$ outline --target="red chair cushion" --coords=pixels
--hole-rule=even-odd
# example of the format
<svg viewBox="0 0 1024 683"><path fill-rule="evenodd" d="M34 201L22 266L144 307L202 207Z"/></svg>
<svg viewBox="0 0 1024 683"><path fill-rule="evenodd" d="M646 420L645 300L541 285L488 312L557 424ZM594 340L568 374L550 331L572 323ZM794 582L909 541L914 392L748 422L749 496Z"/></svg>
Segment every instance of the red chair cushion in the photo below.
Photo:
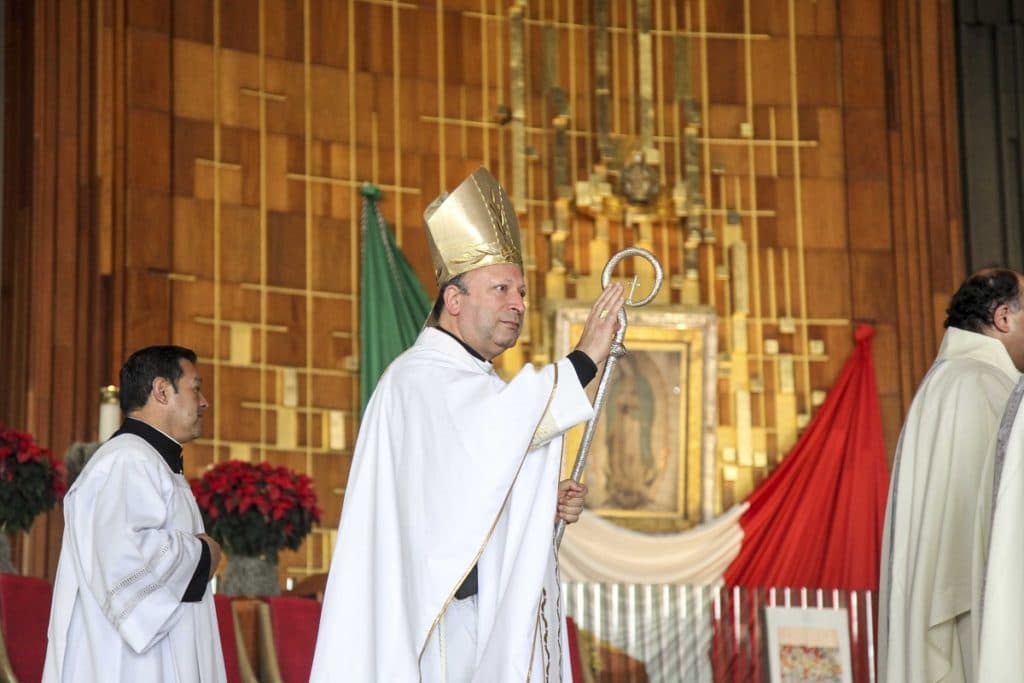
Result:
<svg viewBox="0 0 1024 683"><path fill-rule="evenodd" d="M47 633L53 589L49 583L42 579L0 573L0 625L13 670L19 681L26 683L35 683L41 680L47 644Z"/></svg>
<svg viewBox="0 0 1024 683"><path fill-rule="evenodd" d="M284 683L305 683L309 681L320 619L321 603L311 599L287 597L275 597L268 600L270 606L272 631L281 674Z"/></svg>
<svg viewBox="0 0 1024 683"><path fill-rule="evenodd" d="M234 626L234 619L231 604L231 598L221 594L215 594L214 599L220 637L228 683L241 683L241 678L237 644Z"/></svg>

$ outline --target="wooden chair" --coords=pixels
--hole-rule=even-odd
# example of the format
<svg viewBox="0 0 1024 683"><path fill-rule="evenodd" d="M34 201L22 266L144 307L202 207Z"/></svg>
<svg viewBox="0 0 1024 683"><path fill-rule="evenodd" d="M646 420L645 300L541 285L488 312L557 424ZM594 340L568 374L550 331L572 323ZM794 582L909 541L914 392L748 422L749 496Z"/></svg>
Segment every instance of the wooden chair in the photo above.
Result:
<svg viewBox="0 0 1024 683"><path fill-rule="evenodd" d="M261 671L264 683L305 683L309 680L315 648L321 610L321 603L313 599L282 596L268 599L266 603L259 605L258 615Z"/></svg>
<svg viewBox="0 0 1024 683"><path fill-rule="evenodd" d="M0 678L11 683L36 683L41 680L47 644L47 634L52 596L52 588L49 582L42 579L8 574L0 574L0 646Z"/></svg>
<svg viewBox="0 0 1024 683"><path fill-rule="evenodd" d="M254 673L248 656L248 652L231 598L220 594L215 594L214 598L220 636L228 683L259 683Z"/></svg>
<svg viewBox="0 0 1024 683"><path fill-rule="evenodd" d="M326 587L328 574L325 572L307 576L293 586L293 588L287 592L287 596L296 597L312 598L322 602Z"/></svg>

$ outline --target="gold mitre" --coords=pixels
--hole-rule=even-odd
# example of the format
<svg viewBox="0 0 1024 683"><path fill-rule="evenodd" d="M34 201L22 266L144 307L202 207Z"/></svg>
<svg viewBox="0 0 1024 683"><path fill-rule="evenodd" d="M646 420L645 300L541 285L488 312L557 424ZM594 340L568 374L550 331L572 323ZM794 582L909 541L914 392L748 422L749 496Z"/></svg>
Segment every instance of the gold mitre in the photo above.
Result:
<svg viewBox="0 0 1024 683"><path fill-rule="evenodd" d="M484 266L508 263L522 266L522 257L519 224L515 211L504 190L486 168L480 166L452 192L439 198L424 213L428 239L436 278L439 286L458 275Z"/></svg>

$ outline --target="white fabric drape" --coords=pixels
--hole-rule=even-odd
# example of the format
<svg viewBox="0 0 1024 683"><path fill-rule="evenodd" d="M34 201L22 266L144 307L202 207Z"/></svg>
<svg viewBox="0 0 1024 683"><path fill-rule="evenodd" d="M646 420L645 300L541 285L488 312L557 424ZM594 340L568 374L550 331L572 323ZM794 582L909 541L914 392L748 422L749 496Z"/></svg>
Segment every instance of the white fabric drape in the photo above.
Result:
<svg viewBox="0 0 1024 683"><path fill-rule="evenodd" d="M702 585L718 581L740 550L743 534L739 521L748 506L743 503L735 506L719 517L698 527L675 534L647 534L625 529L603 519L596 514L585 510L577 523L567 528L559 553L559 569L562 580L579 582Z"/></svg>

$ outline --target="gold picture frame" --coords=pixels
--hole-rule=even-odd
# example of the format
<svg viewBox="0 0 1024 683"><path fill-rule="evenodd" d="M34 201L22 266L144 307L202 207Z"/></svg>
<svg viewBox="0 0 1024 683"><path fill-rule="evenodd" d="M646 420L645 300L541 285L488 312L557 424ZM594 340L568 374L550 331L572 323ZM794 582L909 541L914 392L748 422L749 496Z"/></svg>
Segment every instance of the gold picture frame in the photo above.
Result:
<svg viewBox="0 0 1024 683"><path fill-rule="evenodd" d="M590 449L584 479L588 486L587 508L620 526L646 532L679 532L712 518L715 507L715 480L717 313L707 306L651 306L627 309L626 354L617 361ZM581 333L590 307L573 304L554 306L554 357L566 355ZM585 428L581 425L566 435L564 466L570 472ZM604 367L587 388L593 400Z"/></svg>

